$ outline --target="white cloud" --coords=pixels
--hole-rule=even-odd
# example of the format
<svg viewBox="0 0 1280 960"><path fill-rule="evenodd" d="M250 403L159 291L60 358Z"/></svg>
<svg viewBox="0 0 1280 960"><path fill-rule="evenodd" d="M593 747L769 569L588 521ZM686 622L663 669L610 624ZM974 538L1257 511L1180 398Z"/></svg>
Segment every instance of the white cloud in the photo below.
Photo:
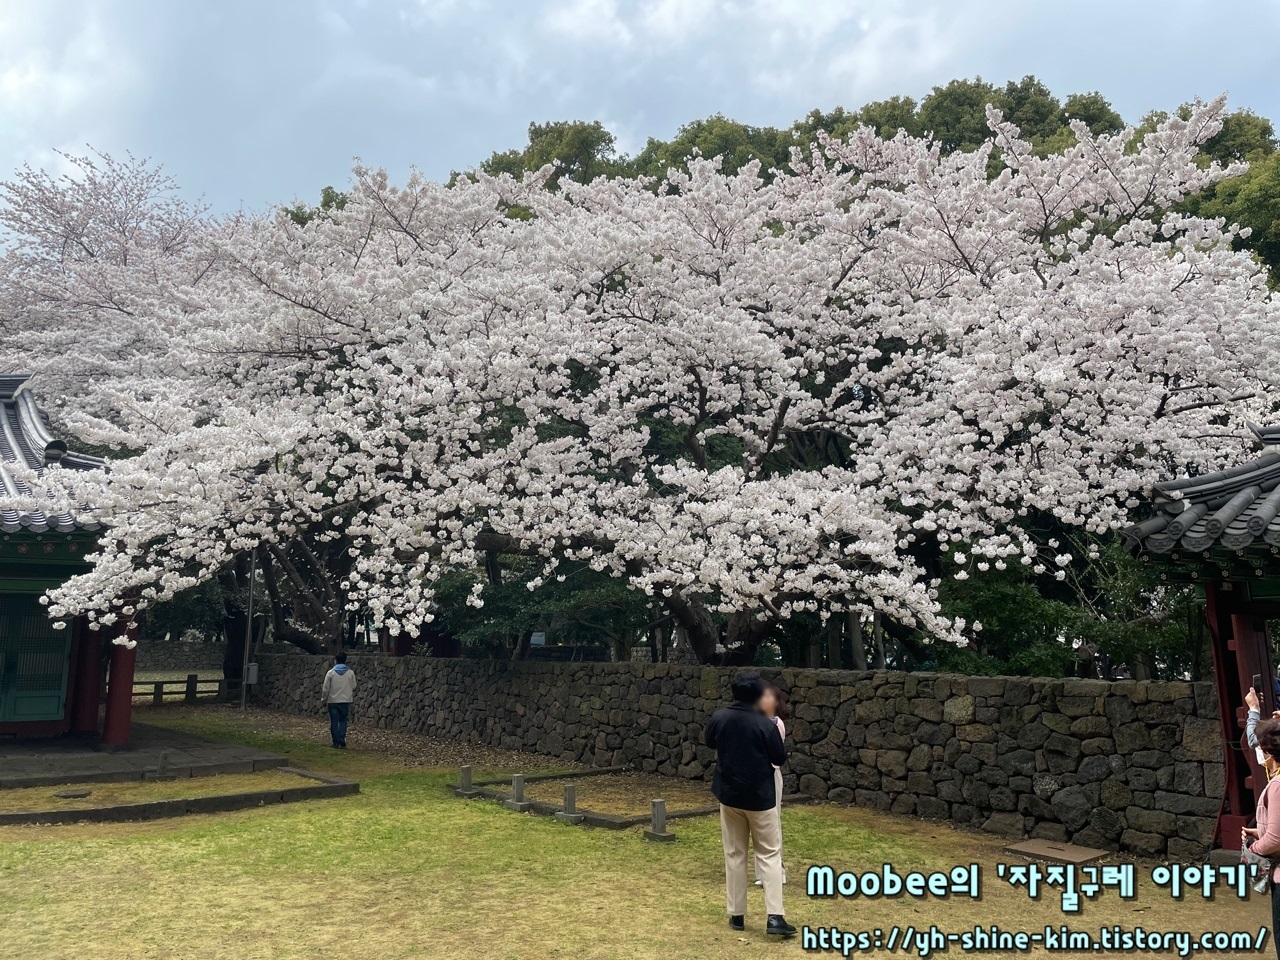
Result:
<svg viewBox="0 0 1280 960"><path fill-rule="evenodd" d="M1108 7L1105 29L1069 0L643 0L292 0L199 3L164 0L0 0L0 179L23 162L57 166L55 148L81 152L86 142L116 154L128 148L163 162L184 186L220 207L257 206L345 182L353 154L400 176L412 162L438 178L473 166L493 151L520 145L529 121L595 118L607 123L630 152L692 120L718 112L746 123L786 126L813 108L853 107L898 93L918 97L953 78L979 75L998 83L1033 72L1058 93L1100 89L1126 117L1230 89L1233 103L1280 120L1279 49L1280 4L1260 5L1251 30L1241 32L1211 5L1179 3L1176 17L1155 0L1133 0Z"/></svg>
<svg viewBox="0 0 1280 960"><path fill-rule="evenodd" d="M616 46L628 46L632 40L632 29L622 20L617 0L569 0L551 4L544 21L547 28L551 33L578 43L598 43Z"/></svg>
<svg viewBox="0 0 1280 960"><path fill-rule="evenodd" d="M636 18L638 26L649 37L659 41L675 43L687 42L715 27L717 16L722 17L728 12L726 7L715 0L655 0L640 6Z"/></svg>
<svg viewBox="0 0 1280 960"><path fill-rule="evenodd" d="M327 31L334 34L347 35L351 33L351 25L347 18L336 9L328 7L321 10L319 16L322 27Z"/></svg>
<svg viewBox="0 0 1280 960"><path fill-rule="evenodd" d="M941 24L935 11L926 10L913 15L894 15L874 20L861 27L861 36L835 53L828 62L827 73L855 98L862 96L874 97L881 88L886 77L893 77L899 85L917 77L933 77L966 43L968 31L954 17Z"/></svg>
<svg viewBox="0 0 1280 960"><path fill-rule="evenodd" d="M792 37L801 37L813 42L827 39L847 23L871 18L873 11L890 12L902 5L896 2L877 0L780 0L747 0L743 7L745 13L761 27L767 30L778 30Z"/></svg>
<svg viewBox="0 0 1280 960"><path fill-rule="evenodd" d="M457 0L407 0L400 5L398 13L401 20L412 26L421 26L427 23L438 22L453 12L457 5ZM369 0L356 0L363 5Z"/></svg>
<svg viewBox="0 0 1280 960"><path fill-rule="evenodd" d="M4 150L12 162L40 163L56 156L50 148L82 150L86 141L92 141L109 119L111 105L125 99L140 81L140 70L118 42L97 8L63 9L62 16L52 17L38 5L0 4L0 128Z"/></svg>

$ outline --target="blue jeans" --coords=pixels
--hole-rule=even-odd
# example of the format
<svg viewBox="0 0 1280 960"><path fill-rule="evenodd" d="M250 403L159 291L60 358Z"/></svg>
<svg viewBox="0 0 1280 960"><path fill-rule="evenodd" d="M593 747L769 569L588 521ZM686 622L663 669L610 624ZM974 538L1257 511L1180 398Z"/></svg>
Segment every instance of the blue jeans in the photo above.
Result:
<svg viewBox="0 0 1280 960"><path fill-rule="evenodd" d="M330 720L331 735L334 746L345 746L350 707L350 703L329 703L328 708Z"/></svg>

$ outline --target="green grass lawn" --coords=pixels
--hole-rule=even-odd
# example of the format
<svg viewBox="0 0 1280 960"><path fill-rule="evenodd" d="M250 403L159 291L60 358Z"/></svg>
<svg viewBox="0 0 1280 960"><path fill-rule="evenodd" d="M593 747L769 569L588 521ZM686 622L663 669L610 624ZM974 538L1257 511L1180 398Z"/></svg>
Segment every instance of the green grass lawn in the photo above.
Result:
<svg viewBox="0 0 1280 960"><path fill-rule="evenodd" d="M802 953L798 941L781 945L763 937L762 897L753 888L747 934L734 934L725 927L718 822L710 818L674 822L677 844L642 843L639 831L587 830L504 810L492 802L458 800L447 790L457 771L439 767L404 767L394 756L370 750L332 751L318 742L258 728L226 709L193 708L161 716L161 722L288 753L295 764L361 779L360 796L153 823L0 828L0 956L24 960L70 958L367 958L474 957L498 960L561 958L729 958ZM816 862L857 870L890 861L900 870L999 860L999 841L938 825L833 807L797 807L784 812L789 917L795 922L853 927L936 922L957 926L996 922L1014 928L1062 920L1052 899L1035 903L993 887L981 904L896 901L818 903L803 896L803 867ZM1255 930L1269 912L1262 902L1174 904L1145 888L1134 904L1111 897L1087 906L1080 923Z"/></svg>

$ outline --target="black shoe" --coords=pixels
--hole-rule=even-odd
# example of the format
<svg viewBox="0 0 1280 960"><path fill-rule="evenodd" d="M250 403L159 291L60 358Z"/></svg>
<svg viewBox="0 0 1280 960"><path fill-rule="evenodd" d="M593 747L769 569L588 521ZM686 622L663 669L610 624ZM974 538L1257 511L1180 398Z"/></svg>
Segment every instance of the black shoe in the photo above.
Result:
<svg viewBox="0 0 1280 960"><path fill-rule="evenodd" d="M780 915L770 915L768 918L766 932L769 935L787 938L793 937L797 931L796 927L787 923L784 916Z"/></svg>
<svg viewBox="0 0 1280 960"><path fill-rule="evenodd" d="M745 920L743 915L732 915L729 919L729 927L733 930L741 932L745 930Z"/></svg>

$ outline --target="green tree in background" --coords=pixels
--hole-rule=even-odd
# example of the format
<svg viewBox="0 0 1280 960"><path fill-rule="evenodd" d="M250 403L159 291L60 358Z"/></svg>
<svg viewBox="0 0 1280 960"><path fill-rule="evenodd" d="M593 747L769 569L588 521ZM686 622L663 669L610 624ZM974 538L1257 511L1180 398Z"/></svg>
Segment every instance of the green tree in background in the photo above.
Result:
<svg viewBox="0 0 1280 960"><path fill-rule="evenodd" d="M1125 127L1124 120L1101 93L1094 91L1082 94L1073 94L1067 97L1062 106L1062 118L1064 126L1072 120L1082 120L1094 135L1117 133Z"/></svg>
<svg viewBox="0 0 1280 960"><path fill-rule="evenodd" d="M792 126L792 136L797 144L803 146L816 141L819 132L824 132L833 137L840 138L846 137L860 126L870 126L882 137L891 138L903 129L910 135L917 136L923 133L916 100L909 97L894 97L890 99L869 103L856 112L847 112L842 106L825 113L815 109Z"/></svg>
<svg viewBox="0 0 1280 960"><path fill-rule="evenodd" d="M583 184L600 177L626 173L616 152L616 137L598 121L551 121L544 123L530 123L528 130L528 144L522 149L495 153L481 163L480 169L489 174L509 173L514 176L552 164L559 166L549 182L554 189L563 177Z"/></svg>
<svg viewBox="0 0 1280 960"><path fill-rule="evenodd" d="M1275 130L1271 121L1242 108L1225 116L1222 130L1204 144L1203 152L1208 159L1224 164L1243 161L1250 162L1267 158L1276 151L1277 143Z"/></svg>
<svg viewBox="0 0 1280 960"><path fill-rule="evenodd" d="M990 132L986 117L986 105L998 101L996 87L977 77L971 80L963 79L954 80L944 86L937 87L921 102L918 114L922 130L931 134L946 152L975 149L986 140Z"/></svg>
<svg viewBox="0 0 1280 960"><path fill-rule="evenodd" d="M915 100L909 97L893 97L886 100L878 101L866 105L857 114L859 123L873 128L881 137L892 137L902 130L908 134L917 136L924 132L918 113L918 105Z"/></svg>
<svg viewBox="0 0 1280 960"><path fill-rule="evenodd" d="M285 208L286 214L300 226L304 226L313 219L326 215L331 210L340 210L344 207L347 200L347 194L337 191L333 186L327 186L322 189L320 203L313 208L299 202Z"/></svg>
<svg viewBox="0 0 1280 960"><path fill-rule="evenodd" d="M680 167L690 156L723 157L723 170L729 173L735 173L753 160L759 160L763 174L774 168L781 169L788 164L792 139L787 132L771 127L753 127L725 118L721 114L683 125L671 141L661 141L650 138L645 147L630 164L632 172L661 179L671 167Z"/></svg>
<svg viewBox="0 0 1280 960"><path fill-rule="evenodd" d="M1024 137L1036 144L1044 144L1053 138L1064 126L1063 106L1044 83L1029 74L1020 81L1010 81L995 93L992 104L1001 110L1006 120L1016 123L1020 128Z"/></svg>
<svg viewBox="0 0 1280 960"><path fill-rule="evenodd" d="M557 579L531 582L532 571L541 567L520 556L492 556L487 570L453 570L442 579L437 600L440 611L433 627L460 640L468 649L501 658L522 659L528 652L530 635L537 630L546 633L551 644L578 647L585 658L628 659L632 645L645 639L651 624L648 598L626 587L621 581L582 564L564 564ZM483 606L476 607L469 601L478 582L483 585L479 595Z"/></svg>
<svg viewBox="0 0 1280 960"><path fill-rule="evenodd" d="M1207 217L1220 217L1248 228L1251 234L1237 242L1238 247L1252 251L1269 269L1271 286L1280 289L1280 154L1275 130L1272 122L1247 110L1238 110L1226 116L1222 130L1205 144L1203 152L1205 162L1215 161L1225 164L1247 161L1249 168L1243 175L1221 182L1202 194L1190 198L1186 205L1191 212Z"/></svg>
<svg viewBox="0 0 1280 960"><path fill-rule="evenodd" d="M1000 571L993 570L967 580L943 579L941 599L948 614L983 624L971 647L962 650L948 645L934 645L939 669L984 674L1004 673L1059 676L1067 673L1094 676L1098 653L1136 679L1189 674L1199 680L1207 668L1203 652L1204 637L1199 625L1202 617L1192 588L1163 582L1158 568L1129 556L1118 536L1088 537L1058 529L1075 558L1058 580L1057 571L1039 573L1019 564Z"/></svg>

